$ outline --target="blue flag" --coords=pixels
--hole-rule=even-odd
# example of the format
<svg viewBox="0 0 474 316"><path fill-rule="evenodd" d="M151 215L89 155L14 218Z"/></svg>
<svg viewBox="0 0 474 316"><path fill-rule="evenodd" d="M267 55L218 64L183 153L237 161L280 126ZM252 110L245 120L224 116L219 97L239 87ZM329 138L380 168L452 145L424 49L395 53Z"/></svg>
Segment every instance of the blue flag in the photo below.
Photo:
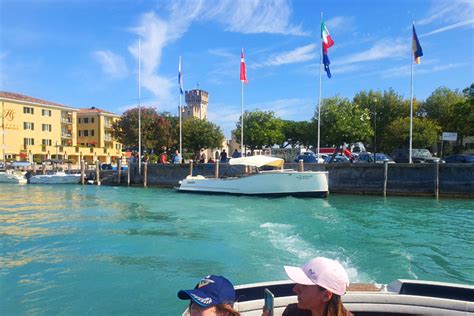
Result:
<svg viewBox="0 0 474 316"><path fill-rule="evenodd" d="M183 94L184 93L183 88L182 69L181 71L181 55L179 58L178 75L178 81L180 89L180 94Z"/></svg>
<svg viewBox="0 0 474 316"><path fill-rule="evenodd" d="M323 60L324 68L327 74L328 78L331 78L331 74L329 66L330 65L330 61L328 56L327 53L324 52L324 48L323 50Z"/></svg>

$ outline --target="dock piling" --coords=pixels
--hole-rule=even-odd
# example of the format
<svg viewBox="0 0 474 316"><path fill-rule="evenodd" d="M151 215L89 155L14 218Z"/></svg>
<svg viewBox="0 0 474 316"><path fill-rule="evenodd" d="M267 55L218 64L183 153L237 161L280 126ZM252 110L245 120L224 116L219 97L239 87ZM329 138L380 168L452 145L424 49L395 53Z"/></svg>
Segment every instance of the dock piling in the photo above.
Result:
<svg viewBox="0 0 474 316"><path fill-rule="evenodd" d="M85 181L85 165L84 160L81 160L80 163L81 179L81 184L84 185Z"/></svg>
<svg viewBox="0 0 474 316"><path fill-rule="evenodd" d="M97 159L95 164L96 166L96 184L99 185L101 184L100 179L100 161L98 160Z"/></svg>
<svg viewBox="0 0 474 316"><path fill-rule="evenodd" d="M299 172L303 172L304 170L304 163L302 159L299 160L298 170Z"/></svg>
<svg viewBox="0 0 474 316"><path fill-rule="evenodd" d="M219 178L219 160L216 160L215 163L215 178Z"/></svg>
<svg viewBox="0 0 474 316"><path fill-rule="evenodd" d="M143 165L144 173L143 178L144 176L143 182L143 186L146 187L147 187L147 162L144 162Z"/></svg>
<svg viewBox="0 0 474 316"><path fill-rule="evenodd" d="M122 161L121 157L118 157L117 170L118 174L117 183L120 184L121 180L121 173L122 165Z"/></svg>
<svg viewBox="0 0 474 316"><path fill-rule="evenodd" d="M384 176L383 193L384 197L386 197L387 186L388 178L388 162L386 161L384 161Z"/></svg>
<svg viewBox="0 0 474 316"><path fill-rule="evenodd" d="M434 193L436 198L438 199L439 197L439 162L438 160L435 164L435 188Z"/></svg>
<svg viewBox="0 0 474 316"><path fill-rule="evenodd" d="M193 174L193 161L191 158L190 163L189 175L192 176Z"/></svg>
<svg viewBox="0 0 474 316"><path fill-rule="evenodd" d="M127 178L127 185L130 186L131 176L131 159L128 159L128 163Z"/></svg>

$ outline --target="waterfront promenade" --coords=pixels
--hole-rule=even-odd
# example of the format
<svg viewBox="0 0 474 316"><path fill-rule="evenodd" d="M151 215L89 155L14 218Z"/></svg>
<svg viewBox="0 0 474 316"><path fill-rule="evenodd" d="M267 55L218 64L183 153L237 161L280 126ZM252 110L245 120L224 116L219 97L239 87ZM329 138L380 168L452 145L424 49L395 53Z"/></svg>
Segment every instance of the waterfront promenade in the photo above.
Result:
<svg viewBox="0 0 474 316"><path fill-rule="evenodd" d="M451 197L474 198L474 166L466 164L337 164L304 164L304 170L312 170L329 171L329 189L330 193L420 196L432 196ZM184 164L176 165L172 164L149 164L146 168L146 184L150 186L174 187L190 173L190 164ZM100 171L101 183L107 185L128 185L128 171L122 171L119 184L117 171ZM219 164L219 177L239 176L246 172L243 167ZM194 164L192 170L192 174L210 177L215 177L215 164ZM142 174L138 174L138 164L130 166L130 186L143 186L145 178L145 168L142 167ZM287 163L284 168L298 169L298 163ZM89 176L94 178L96 173L90 170Z"/></svg>

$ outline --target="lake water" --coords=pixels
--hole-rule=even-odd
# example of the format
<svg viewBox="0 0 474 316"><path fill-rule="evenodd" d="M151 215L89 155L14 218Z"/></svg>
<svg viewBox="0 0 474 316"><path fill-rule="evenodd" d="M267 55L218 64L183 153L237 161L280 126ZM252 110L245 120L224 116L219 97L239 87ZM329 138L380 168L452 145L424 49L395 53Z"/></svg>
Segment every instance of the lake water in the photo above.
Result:
<svg viewBox="0 0 474 316"><path fill-rule="evenodd" d="M285 279L283 264L300 265L314 256L324 256L340 260L347 269L352 282L369 282L386 283L398 278L422 279L474 284L474 200L449 199L332 195L325 199L301 199L292 197L273 199L242 197L194 195L177 193L170 189L81 186L13 186L1 184L0 192L0 315L30 314L35 315L63 314L67 315L90 314L179 315L187 304L177 299L176 294L179 289L193 288L199 278L211 273L225 275L236 284Z"/></svg>

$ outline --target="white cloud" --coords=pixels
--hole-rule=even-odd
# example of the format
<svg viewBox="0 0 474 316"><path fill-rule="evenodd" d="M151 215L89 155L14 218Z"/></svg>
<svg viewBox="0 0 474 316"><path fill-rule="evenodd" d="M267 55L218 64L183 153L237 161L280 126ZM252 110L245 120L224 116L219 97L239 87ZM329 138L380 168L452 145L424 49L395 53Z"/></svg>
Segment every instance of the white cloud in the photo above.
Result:
<svg viewBox="0 0 474 316"><path fill-rule="evenodd" d="M300 47L299 47L291 51L275 55L271 57L265 62L262 64L256 66L277 66L287 64L298 63L307 61L315 59L317 57L316 50L316 44L312 44Z"/></svg>
<svg viewBox="0 0 474 316"><path fill-rule="evenodd" d="M426 25L434 23L454 23L454 24L465 21L472 20L474 13L474 1L470 0L438 0L433 2L433 4L428 13L426 17L416 22L417 25Z"/></svg>
<svg viewBox="0 0 474 316"><path fill-rule="evenodd" d="M386 59L399 58L403 57L408 56L410 48L409 43L407 45L407 41L399 40L381 40L373 45L372 47L365 51L344 57L334 62L334 64L341 65L351 64L355 63L372 61Z"/></svg>
<svg viewBox="0 0 474 316"><path fill-rule="evenodd" d="M123 58L111 52L111 51L106 50L104 51L94 51L93 55L97 62L101 65L102 69L105 73L110 75L115 78L122 78L128 75L128 70L125 62Z"/></svg>
<svg viewBox="0 0 474 316"><path fill-rule="evenodd" d="M330 33L332 33L335 31L341 32L346 31L353 30L354 28L354 21L355 21L354 17L348 17L338 16L325 21L325 23Z"/></svg>
<svg viewBox="0 0 474 316"><path fill-rule="evenodd" d="M474 19L470 19L472 20L463 21L446 26L442 27L430 32L420 35L420 37L424 37L439 33L450 30L460 28L465 26L469 26L473 27L474 25Z"/></svg>
<svg viewBox="0 0 474 316"><path fill-rule="evenodd" d="M216 20L225 25L227 31L243 33L266 33L292 35L303 36L308 34L302 30L301 26L297 26L290 24L290 20L292 11L288 0L248 0L244 1L226 0L220 1L206 1L206 6L202 18L205 19Z"/></svg>

